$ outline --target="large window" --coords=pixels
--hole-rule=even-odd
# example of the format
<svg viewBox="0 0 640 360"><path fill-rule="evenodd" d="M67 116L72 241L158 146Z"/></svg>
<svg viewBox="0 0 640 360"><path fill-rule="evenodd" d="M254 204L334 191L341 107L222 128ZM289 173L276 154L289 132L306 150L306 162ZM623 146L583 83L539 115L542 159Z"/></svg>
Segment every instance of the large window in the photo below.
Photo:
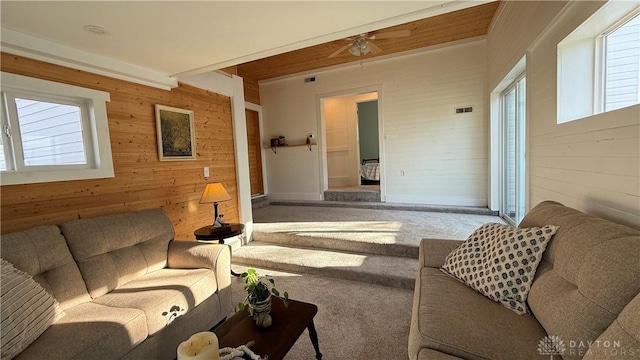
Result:
<svg viewBox="0 0 640 360"><path fill-rule="evenodd" d="M0 152L0 166L2 185L14 184L109 177L113 177L113 166L111 156L105 101L109 101L109 94L103 92L6 73L2 73L2 128Z"/></svg>
<svg viewBox="0 0 640 360"><path fill-rule="evenodd" d="M640 9L634 1L611 1L602 7L558 44L558 124L587 117L600 113L640 104Z"/></svg>

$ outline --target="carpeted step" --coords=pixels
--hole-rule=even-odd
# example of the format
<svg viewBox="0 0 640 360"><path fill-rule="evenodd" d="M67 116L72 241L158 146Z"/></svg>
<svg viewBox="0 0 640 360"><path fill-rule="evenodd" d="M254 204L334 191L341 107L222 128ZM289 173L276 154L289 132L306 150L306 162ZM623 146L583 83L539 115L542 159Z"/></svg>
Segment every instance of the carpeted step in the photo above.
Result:
<svg viewBox="0 0 640 360"><path fill-rule="evenodd" d="M475 215L494 216L498 216L500 212L491 210L485 207L459 206L431 205L406 204L375 202L337 201L324 201L320 200L316 201L306 200L270 200L270 206L288 206L311 207L346 208L362 209L385 210L433 212Z"/></svg>
<svg viewBox="0 0 640 360"><path fill-rule="evenodd" d="M252 198L252 209L257 209L266 207L270 205L270 201L268 197L266 196L259 196L261 197Z"/></svg>
<svg viewBox="0 0 640 360"><path fill-rule="evenodd" d="M288 247L254 241L233 252L232 264L299 273L310 274L370 283L387 286L406 289L413 289L418 270L418 260L401 257L387 256L337 252L314 249Z"/></svg>
<svg viewBox="0 0 640 360"><path fill-rule="evenodd" d="M256 223L253 234L253 241L287 246L351 252L378 255L385 255L418 259L419 253L419 247L415 245L400 244L387 242L371 242L372 237L369 233L363 233L368 236L358 237L352 232L335 230L337 231L327 232L330 237L326 236L317 236L307 232L301 231L276 231ZM261 231L262 228L268 231Z"/></svg>

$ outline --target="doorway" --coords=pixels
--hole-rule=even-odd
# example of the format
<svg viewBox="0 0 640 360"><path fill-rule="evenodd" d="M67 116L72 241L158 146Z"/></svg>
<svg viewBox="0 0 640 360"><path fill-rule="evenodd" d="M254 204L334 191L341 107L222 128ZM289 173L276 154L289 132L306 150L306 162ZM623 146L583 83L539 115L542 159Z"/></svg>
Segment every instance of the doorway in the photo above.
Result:
<svg viewBox="0 0 640 360"><path fill-rule="evenodd" d="M358 130L359 158L360 168L360 185L380 185L379 168L380 161L379 158L379 140L378 117L378 100L359 102L357 104Z"/></svg>
<svg viewBox="0 0 640 360"><path fill-rule="evenodd" d="M260 132L260 124L258 111L247 109L245 109L247 133L248 149L249 166L250 180L251 196L254 197L265 195L262 161L262 144Z"/></svg>
<svg viewBox="0 0 640 360"><path fill-rule="evenodd" d="M378 111L379 105L379 91L369 91L360 93L342 94L321 98L322 116L325 150L325 183L324 199L342 201L382 201L381 190L381 155L380 124Z"/></svg>

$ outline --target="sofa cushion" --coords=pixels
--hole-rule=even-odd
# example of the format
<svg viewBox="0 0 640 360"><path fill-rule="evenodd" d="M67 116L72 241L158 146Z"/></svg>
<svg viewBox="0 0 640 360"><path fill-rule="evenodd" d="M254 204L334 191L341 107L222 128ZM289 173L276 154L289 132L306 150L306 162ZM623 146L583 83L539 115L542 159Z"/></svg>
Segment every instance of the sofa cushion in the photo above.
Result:
<svg viewBox="0 0 640 360"><path fill-rule="evenodd" d="M65 311L65 316L46 330L41 336L16 358L16 360L40 360L44 358L48 360L57 360L70 359L77 360L84 359L88 360L99 359L117 359L122 357L147 337L147 332L144 313L140 310L108 307L90 302L78 305Z"/></svg>
<svg viewBox="0 0 640 360"><path fill-rule="evenodd" d="M16 268L25 272L30 275L48 292L54 296L59 303L61 308L65 310L75 305L86 302L91 301L83 279L65 240L57 226L41 226L18 232L3 234L0 244L0 251L3 258L13 264Z"/></svg>
<svg viewBox="0 0 640 360"><path fill-rule="evenodd" d="M461 358L442 353L442 352L437 351L430 349L422 348L418 354L418 360L461 360Z"/></svg>
<svg viewBox="0 0 640 360"><path fill-rule="evenodd" d="M565 341L589 343L597 339L610 325L622 310L640 291L640 262L635 254L640 254L640 231L574 210L555 202L547 201L536 206L526 215L520 225L528 227L550 223L561 226L542 257L553 267L539 274L534 281L529 295L528 302L532 312L548 333L559 337ZM566 360L582 358L579 354L567 353L562 357Z"/></svg>
<svg viewBox="0 0 640 360"><path fill-rule="evenodd" d="M547 335L534 317L519 315L498 303L492 301L436 268L422 267L416 283L414 304L409 342L409 356L414 359L421 348L429 348L444 353L466 359L506 359L515 360L548 359L548 356L540 356L537 352L538 342Z"/></svg>
<svg viewBox="0 0 640 360"><path fill-rule="evenodd" d="M1 306L1 320L0 325L1 341L1 353L3 358L9 358L13 357L22 351L34 341L53 323L61 317L63 313L55 299L26 273L14 268L12 264L0 258L1 290L0 300Z"/></svg>
<svg viewBox="0 0 640 360"><path fill-rule="evenodd" d="M179 317L171 323L170 327L148 338L141 344L126 354L121 360L175 360L176 356L176 350L180 343L192 334L203 331L207 331L223 320L231 311L221 311L221 306L219 302L219 296L214 295L208 298L194 309Z"/></svg>
<svg viewBox="0 0 640 360"><path fill-rule="evenodd" d="M153 335L168 325L174 318L194 308L217 291L217 285L214 272L208 269L161 269L145 275L122 286L109 293L99 297L94 302L107 306L140 309L145 313L149 336ZM177 305L180 309L173 311Z"/></svg>
<svg viewBox="0 0 640 360"><path fill-rule="evenodd" d="M168 243L173 239L175 234L172 224L160 208L79 220L62 224L61 228L84 279L89 293L94 299L143 275L166 266Z"/></svg>
<svg viewBox="0 0 640 360"><path fill-rule="evenodd" d="M584 350L585 355L583 360L612 360L624 358L640 357L640 294L638 294L623 310L618 317L600 337L596 341L587 351L584 347L577 347L576 351Z"/></svg>
<svg viewBox="0 0 640 360"><path fill-rule="evenodd" d="M493 300L522 315L529 314L526 301L537 268L548 242L557 230L557 226L550 226L527 228L521 228L495 223L489 223L483 225L472 233L466 241L448 255L442 268L444 272L458 279L473 289Z"/></svg>

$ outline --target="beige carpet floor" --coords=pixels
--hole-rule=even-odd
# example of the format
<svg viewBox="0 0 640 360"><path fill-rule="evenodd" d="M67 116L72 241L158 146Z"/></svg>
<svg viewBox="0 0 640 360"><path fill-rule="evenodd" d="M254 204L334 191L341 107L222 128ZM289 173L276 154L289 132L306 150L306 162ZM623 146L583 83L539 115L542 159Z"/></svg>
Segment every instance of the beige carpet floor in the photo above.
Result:
<svg viewBox="0 0 640 360"><path fill-rule="evenodd" d="M407 347L413 292L408 290L309 275L300 275L257 269L262 273L271 274L279 290L289 292L290 298L316 304L319 309L314 321L319 339L320 350L325 360L407 360ZM315 353L306 330L287 355L285 360L315 360ZM244 299L243 281L239 278L232 278L233 299L236 304ZM247 268L234 265L233 269L239 273Z"/></svg>
<svg viewBox="0 0 640 360"><path fill-rule="evenodd" d="M426 238L453 239L465 239L477 228L487 222L504 222L496 216L397 210L388 210L303 206L270 206L258 209L254 209L254 231L268 233L289 233L301 236L322 237L362 242L418 246L421 239Z"/></svg>
<svg viewBox="0 0 640 360"><path fill-rule="evenodd" d="M323 359L330 360L356 359L360 360L406 360L413 294L413 290L401 289L345 279L334 274L323 276L322 268L316 271L302 275L270 270L261 270L273 276L280 291L288 291L291 298L316 304L319 309L315 322ZM269 206L254 210L254 231L286 233L293 237L319 239L330 238L345 242L373 242L386 248L397 246L417 247L422 238L464 239L475 229L485 222L501 222L500 218L493 216L426 212L420 211L387 210L302 206ZM316 357L306 330L288 354L286 360L311 360ZM232 289L234 303L241 302L245 295L241 278L233 278ZM285 245L297 251L318 252L318 258L324 253L322 247L315 249L298 249L295 239ZM244 251L273 247L272 244L256 241L253 247L248 245ZM234 271L241 272L247 268L236 262L233 266ZM300 264L309 266L308 256L300 258ZM358 253L336 253L336 258ZM284 252L273 256L276 260L286 256ZM239 249L233 253L237 259L243 249ZM414 268L402 273L415 273L418 269ZM417 260L403 259L407 261L413 261L417 268ZM334 269L343 265L333 264ZM367 259L371 255L361 255Z"/></svg>

